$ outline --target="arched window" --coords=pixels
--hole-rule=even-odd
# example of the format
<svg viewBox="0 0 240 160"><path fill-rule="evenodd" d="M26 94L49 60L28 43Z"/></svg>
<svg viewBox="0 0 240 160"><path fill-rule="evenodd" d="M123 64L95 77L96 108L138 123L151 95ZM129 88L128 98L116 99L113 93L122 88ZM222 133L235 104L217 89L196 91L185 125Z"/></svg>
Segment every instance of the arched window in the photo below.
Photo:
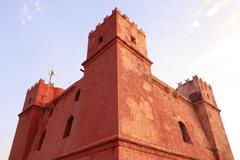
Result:
<svg viewBox="0 0 240 160"><path fill-rule="evenodd" d="M41 135L41 136L38 143L37 148L38 152L40 150L44 141L46 133L46 131L44 131Z"/></svg>
<svg viewBox="0 0 240 160"><path fill-rule="evenodd" d="M63 138L65 138L69 136L71 131L72 125L74 118L73 116L69 116L71 117L68 119L64 133Z"/></svg>
<svg viewBox="0 0 240 160"><path fill-rule="evenodd" d="M180 121L178 122L182 135L183 141L187 143L192 143L191 139L189 135L186 127L184 123Z"/></svg>
<svg viewBox="0 0 240 160"><path fill-rule="evenodd" d="M79 88L75 95L74 101L78 101L80 96L81 90Z"/></svg>

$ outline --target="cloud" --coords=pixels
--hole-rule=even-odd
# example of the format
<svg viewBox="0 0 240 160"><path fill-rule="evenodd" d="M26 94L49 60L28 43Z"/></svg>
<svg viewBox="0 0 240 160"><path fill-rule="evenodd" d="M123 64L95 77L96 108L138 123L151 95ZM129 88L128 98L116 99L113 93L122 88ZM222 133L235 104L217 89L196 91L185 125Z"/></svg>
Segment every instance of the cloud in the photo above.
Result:
<svg viewBox="0 0 240 160"><path fill-rule="evenodd" d="M219 10L220 7L224 5L221 3L217 3L219 4L215 4L213 7L209 8L206 14L207 17L215 15Z"/></svg>
<svg viewBox="0 0 240 160"><path fill-rule="evenodd" d="M192 24L192 27L195 28L199 27L200 23L198 20L194 20Z"/></svg>
<svg viewBox="0 0 240 160"><path fill-rule="evenodd" d="M35 8L37 12L42 12L46 9L45 8L44 9L40 3L40 1L36 1L35 4Z"/></svg>
<svg viewBox="0 0 240 160"><path fill-rule="evenodd" d="M26 0L24 3L22 10L21 8L21 13L20 15L21 19L21 23L24 24L28 23L29 22L33 19L32 16L33 15L29 13L41 12L45 11L46 7L47 6L43 6L41 2L41 0Z"/></svg>
<svg viewBox="0 0 240 160"><path fill-rule="evenodd" d="M238 13L235 13L231 14L225 23L226 24L223 24L221 29L220 30L223 34L223 36L226 36L228 34L235 34L238 30L240 27L240 14Z"/></svg>
<svg viewBox="0 0 240 160"><path fill-rule="evenodd" d="M191 19L187 25L186 25L187 27L186 28L191 32L202 24L204 25L207 19L208 18L213 16L217 14L221 10L225 10L229 7L232 9L237 7L240 3L239 4L240 0L213 0L215 1L209 0L206 0L202 1L201 5L198 6L198 8L192 9L191 8L190 13L189 15ZM228 26L224 26L225 28L224 30L226 31L229 26L233 24L229 24ZM223 18L228 15L226 14ZM234 22L234 18L233 16L233 20ZM233 12L235 11L230 11ZM236 17L235 20L236 22Z"/></svg>
<svg viewBox="0 0 240 160"><path fill-rule="evenodd" d="M199 20L195 19L196 20L193 20L190 24L186 25L186 29L191 32L195 29L199 27L200 25L200 24Z"/></svg>
<svg viewBox="0 0 240 160"><path fill-rule="evenodd" d="M215 39L215 42L211 44L207 50L202 59L203 64L199 64L200 67L204 66L208 68L207 64L210 64L215 63L216 68L216 72L220 67L223 70L225 70L227 66L231 66L239 64L239 60L240 56L239 54L240 48L239 41L240 43L240 14L239 12L235 12L228 16L225 21L222 22L221 27L217 32ZM239 73L239 67L235 68Z"/></svg>
<svg viewBox="0 0 240 160"><path fill-rule="evenodd" d="M28 7L25 5L24 5L22 10L21 11L21 22L22 24L26 24L28 22L32 20L32 16L30 15Z"/></svg>

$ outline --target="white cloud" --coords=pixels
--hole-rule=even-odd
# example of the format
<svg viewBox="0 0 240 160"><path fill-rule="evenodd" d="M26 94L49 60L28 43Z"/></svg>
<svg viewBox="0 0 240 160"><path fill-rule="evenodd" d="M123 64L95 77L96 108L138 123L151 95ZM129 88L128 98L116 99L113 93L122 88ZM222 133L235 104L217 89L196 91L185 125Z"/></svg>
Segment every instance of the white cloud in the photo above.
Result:
<svg viewBox="0 0 240 160"><path fill-rule="evenodd" d="M238 12L234 12L226 18L226 19L222 24L221 22L221 26L219 29L215 38L215 43L212 44L206 53L204 58L202 59L207 62L206 63L206 64L210 64L209 61L214 61L214 60L218 62L227 60L231 57L239 57L240 45L239 46L240 38L240 13ZM238 59L231 59L231 62L235 62L238 63ZM228 64L231 65L233 64Z"/></svg>
<svg viewBox="0 0 240 160"><path fill-rule="evenodd" d="M199 27L200 26L200 22L196 19L192 21L192 23L187 25L186 28L188 30L191 32L195 29Z"/></svg>
<svg viewBox="0 0 240 160"><path fill-rule="evenodd" d="M235 34L240 27L240 14L233 13L233 14L230 15L230 16L225 23L220 30L222 32L222 36L228 35L231 34Z"/></svg>
<svg viewBox="0 0 240 160"><path fill-rule="evenodd" d="M192 27L195 28L199 27L200 23L198 20L194 20L192 24Z"/></svg>
<svg viewBox="0 0 240 160"><path fill-rule="evenodd" d="M44 9L40 3L40 1L36 1L38 2L35 2L35 7L36 11L41 12L45 11L44 10Z"/></svg>
<svg viewBox="0 0 240 160"><path fill-rule="evenodd" d="M233 7L237 8L235 7L240 4L240 0L213 0L215 1L209 0L204 0L206 1L202 1L202 3L198 8L192 9L191 8L189 16L191 17L191 21L187 24L187 28L190 32L194 30L194 29L199 27L201 23L202 24L206 24L203 22L209 17L216 15L220 10L227 9L226 5L227 6L233 8ZM225 26L225 29L229 27L227 26Z"/></svg>
<svg viewBox="0 0 240 160"><path fill-rule="evenodd" d="M224 4L221 3L217 3L219 4L215 4L213 7L209 8L206 14L206 16L209 16L207 17L215 15L219 10L219 8Z"/></svg>
<svg viewBox="0 0 240 160"><path fill-rule="evenodd" d="M24 5L22 10L21 11L21 20L22 24L26 24L27 22L32 20L32 16L30 15L28 7L25 5Z"/></svg>
<svg viewBox="0 0 240 160"><path fill-rule="evenodd" d="M32 19L32 14L29 13L39 12L43 12L46 8L46 6L43 6L41 2L41 0L26 0L24 5L21 11L21 16L20 14L21 19L21 23L24 24L25 24L31 21Z"/></svg>
<svg viewBox="0 0 240 160"><path fill-rule="evenodd" d="M228 5L229 4L232 6L237 6L235 5L239 4L240 0L218 0L214 3L212 3L210 7L205 7L207 8L206 13L206 15L207 17L212 16L216 14L217 14L217 11L218 13L220 9Z"/></svg>

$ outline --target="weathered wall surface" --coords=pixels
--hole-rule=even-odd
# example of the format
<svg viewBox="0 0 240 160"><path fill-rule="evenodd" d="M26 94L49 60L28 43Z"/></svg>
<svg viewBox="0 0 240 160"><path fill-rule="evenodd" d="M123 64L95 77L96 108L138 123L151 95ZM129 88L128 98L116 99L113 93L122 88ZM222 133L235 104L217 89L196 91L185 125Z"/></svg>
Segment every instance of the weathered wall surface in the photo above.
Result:
<svg viewBox="0 0 240 160"><path fill-rule="evenodd" d="M149 66L124 47L119 47L119 58L118 62L119 77L118 84L119 102L118 106L119 110L119 131L120 137L128 137L136 139L136 141L140 140L148 143L157 145L169 151L180 154L201 159L213 159L213 156L209 149L209 145L202 129L201 125L192 105L188 102L181 100L178 96L176 99L173 95L173 91L169 88L169 91L163 88L161 82L156 82L152 77L149 71ZM184 122L187 127L190 136L193 143L191 144L183 142L180 129L178 125L178 121Z"/></svg>

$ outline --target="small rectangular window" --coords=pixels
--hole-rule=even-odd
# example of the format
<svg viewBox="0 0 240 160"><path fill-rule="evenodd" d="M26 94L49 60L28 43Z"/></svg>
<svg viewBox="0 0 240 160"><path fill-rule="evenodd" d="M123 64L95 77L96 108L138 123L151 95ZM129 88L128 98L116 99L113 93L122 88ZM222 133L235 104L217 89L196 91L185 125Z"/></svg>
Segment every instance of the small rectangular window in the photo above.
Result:
<svg viewBox="0 0 240 160"><path fill-rule="evenodd" d="M99 44L103 42L103 36L102 36L101 37L100 36L98 40Z"/></svg>
<svg viewBox="0 0 240 160"><path fill-rule="evenodd" d="M136 38L132 36L131 37L131 43L132 41L135 45L136 43Z"/></svg>

